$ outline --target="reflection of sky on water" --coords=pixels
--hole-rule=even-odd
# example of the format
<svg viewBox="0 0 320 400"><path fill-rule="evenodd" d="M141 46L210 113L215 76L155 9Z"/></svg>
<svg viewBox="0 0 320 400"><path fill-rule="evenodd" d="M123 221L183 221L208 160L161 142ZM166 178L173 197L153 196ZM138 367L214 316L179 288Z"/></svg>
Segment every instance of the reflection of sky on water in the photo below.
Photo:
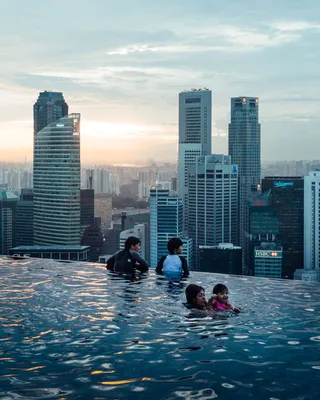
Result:
<svg viewBox="0 0 320 400"><path fill-rule="evenodd" d="M103 398L158 399L234 399L258 398L263 399L314 399L320 396L319 388L316 383L320 373L319 353L320 341L319 284L247 278L235 278L210 274L192 273L191 278L172 283L163 277L156 277L153 273L131 280L107 273L103 267L90 264L59 264L49 260L32 260L14 261L3 258L0 262L0 367L2 374L0 378L0 399L99 399ZM209 298L214 284L222 281L229 287L230 301L245 311L239 315L228 314L200 315L183 307L185 287L191 282L203 285Z"/></svg>

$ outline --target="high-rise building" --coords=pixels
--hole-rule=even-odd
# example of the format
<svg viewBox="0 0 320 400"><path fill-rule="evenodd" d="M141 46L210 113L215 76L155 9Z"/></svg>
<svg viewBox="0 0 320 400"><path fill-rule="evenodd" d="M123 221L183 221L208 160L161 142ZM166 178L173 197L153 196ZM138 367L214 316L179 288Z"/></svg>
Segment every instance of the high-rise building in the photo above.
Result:
<svg viewBox="0 0 320 400"><path fill-rule="evenodd" d="M16 233L16 246L33 246L33 189L22 189L20 197L17 204L17 210Z"/></svg>
<svg viewBox="0 0 320 400"><path fill-rule="evenodd" d="M274 243L261 243L260 246L255 247L254 252L254 274L256 277L275 278L281 279L282 275L282 247Z"/></svg>
<svg viewBox="0 0 320 400"><path fill-rule="evenodd" d="M183 237L183 206L182 199L179 197L169 195L169 190L159 187L155 187L150 189L150 263L151 267L155 268L159 259L163 256L168 254L167 244L169 239L176 237L179 237L184 243L182 255L186 257L189 265L190 265L191 257L190 251L191 247L191 239Z"/></svg>
<svg viewBox="0 0 320 400"><path fill-rule="evenodd" d="M60 92L45 91L39 93L39 96L33 108L34 114L34 135L52 123L63 117L68 116L68 105L65 101L62 93Z"/></svg>
<svg viewBox="0 0 320 400"><path fill-rule="evenodd" d="M304 177L304 267L302 273L302 279L310 281L320 281L320 170L315 171L310 171L308 176Z"/></svg>
<svg viewBox="0 0 320 400"><path fill-rule="evenodd" d="M238 196L238 175L237 166L231 163L231 157L223 155L208 155L197 157L195 165L189 167L189 183L188 202L189 206L188 223L189 228L188 232L193 241L193 268L199 268L199 246L216 246L220 243L234 243L237 238Z"/></svg>
<svg viewBox="0 0 320 400"><path fill-rule="evenodd" d="M242 275L242 251L241 247L228 243L222 243L217 246L199 246L200 256L200 266L199 271L203 272L218 273L227 274Z"/></svg>
<svg viewBox="0 0 320 400"><path fill-rule="evenodd" d="M88 256L88 260L94 262L98 261L100 256L103 252L104 248L104 239L103 234L101 229L101 225L100 218L94 218L94 221L85 229L81 239L81 246L89 246Z"/></svg>
<svg viewBox="0 0 320 400"><path fill-rule="evenodd" d="M303 268L304 238L304 181L303 177L267 177L262 180L262 192L271 190L271 206L274 209L279 220L279 235L277 236L280 241L283 248L282 258L283 278L289 279L293 279L295 270Z"/></svg>
<svg viewBox="0 0 320 400"><path fill-rule="evenodd" d="M101 193L99 194L95 194L94 203L94 213L95 217L99 217L101 220L101 226L104 227L109 224L112 220L112 199L110 195L105 193Z"/></svg>
<svg viewBox="0 0 320 400"><path fill-rule="evenodd" d="M80 114L71 114L51 123L36 133L34 148L34 245L80 245Z"/></svg>
<svg viewBox="0 0 320 400"><path fill-rule="evenodd" d="M81 229L84 231L86 227L91 226L94 222L94 190L92 189L81 189L80 194L80 217Z"/></svg>
<svg viewBox="0 0 320 400"><path fill-rule="evenodd" d="M11 248L15 247L16 241L16 228L17 206L18 198L13 192L6 190L0 192L0 254L6 255L10 253Z"/></svg>
<svg viewBox="0 0 320 400"><path fill-rule="evenodd" d="M247 201L257 189L259 187L261 178L261 151L260 134L259 111L259 100L255 97L239 97L231 99L231 122L229 126L228 151L233 163L238 165L239 177L239 240L237 241L243 249L243 262L244 272L248 272L245 263L246 258L245 239L246 226L248 222L247 207Z"/></svg>
<svg viewBox="0 0 320 400"><path fill-rule="evenodd" d="M193 89L179 93L179 133L178 156L178 194L183 200L185 218L188 214L188 167L196 163L196 157L200 155L207 155L211 154L212 148L212 91L206 89ZM185 229L188 229L187 224L187 218L184 219Z"/></svg>
<svg viewBox="0 0 320 400"><path fill-rule="evenodd" d="M253 197L248 200L248 223L246 229L246 260L247 270L250 275L255 275L254 267L255 263L255 249L265 243L275 243L280 244L279 237L279 219L274 208L271 206L271 189L261 194Z"/></svg>

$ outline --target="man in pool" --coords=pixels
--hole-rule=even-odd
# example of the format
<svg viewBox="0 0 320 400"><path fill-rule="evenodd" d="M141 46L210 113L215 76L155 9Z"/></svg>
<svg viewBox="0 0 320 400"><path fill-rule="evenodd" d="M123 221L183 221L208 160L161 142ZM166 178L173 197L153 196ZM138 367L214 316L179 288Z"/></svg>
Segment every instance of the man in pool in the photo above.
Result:
<svg viewBox="0 0 320 400"><path fill-rule="evenodd" d="M186 289L186 297L187 303L184 305L189 309L205 310L207 305L204 288L195 284L189 284Z"/></svg>
<svg viewBox="0 0 320 400"><path fill-rule="evenodd" d="M107 260L107 264L106 268L115 272L126 274L133 274L137 269L141 272L147 272L149 268L148 263L139 254L141 242L137 237L131 236L126 241L124 250L119 251Z"/></svg>

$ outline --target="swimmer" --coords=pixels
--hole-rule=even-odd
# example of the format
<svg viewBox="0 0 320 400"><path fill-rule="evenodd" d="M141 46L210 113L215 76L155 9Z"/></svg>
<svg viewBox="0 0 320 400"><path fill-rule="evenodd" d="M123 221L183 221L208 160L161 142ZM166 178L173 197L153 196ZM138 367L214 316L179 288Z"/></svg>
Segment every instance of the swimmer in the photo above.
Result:
<svg viewBox="0 0 320 400"><path fill-rule="evenodd" d="M184 305L189 309L205 310L207 305L204 288L195 284L189 284L186 289L186 297L187 303Z"/></svg>
<svg viewBox="0 0 320 400"><path fill-rule="evenodd" d="M235 307L228 302L228 294L229 292L227 286L223 284L216 284L213 289L213 293L212 297L208 300L207 310L219 311L230 310L231 310L238 313L240 310L239 308Z"/></svg>

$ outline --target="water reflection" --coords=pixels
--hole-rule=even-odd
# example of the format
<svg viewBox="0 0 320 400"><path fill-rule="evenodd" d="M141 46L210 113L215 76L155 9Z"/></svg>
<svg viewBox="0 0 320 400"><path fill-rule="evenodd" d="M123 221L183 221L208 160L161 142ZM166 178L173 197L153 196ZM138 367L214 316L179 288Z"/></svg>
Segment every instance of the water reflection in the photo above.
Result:
<svg viewBox="0 0 320 400"><path fill-rule="evenodd" d="M126 277L107 273L103 267L83 264L61 264L48 260L30 260L14 261L4 258L0 263L0 305L1 309L0 326L0 399L100 399L104 398L159 399L253 398L266 399L287 398L314 399L320 396L316 383L320 373L318 354L320 349L319 286L297 282L268 281L263 279L237 278L193 273L191 278L173 282L151 273L132 277ZM225 313L200 315L184 308L185 288L189 282L201 284L210 293L218 280L229 286L231 301L246 311L241 314Z"/></svg>

